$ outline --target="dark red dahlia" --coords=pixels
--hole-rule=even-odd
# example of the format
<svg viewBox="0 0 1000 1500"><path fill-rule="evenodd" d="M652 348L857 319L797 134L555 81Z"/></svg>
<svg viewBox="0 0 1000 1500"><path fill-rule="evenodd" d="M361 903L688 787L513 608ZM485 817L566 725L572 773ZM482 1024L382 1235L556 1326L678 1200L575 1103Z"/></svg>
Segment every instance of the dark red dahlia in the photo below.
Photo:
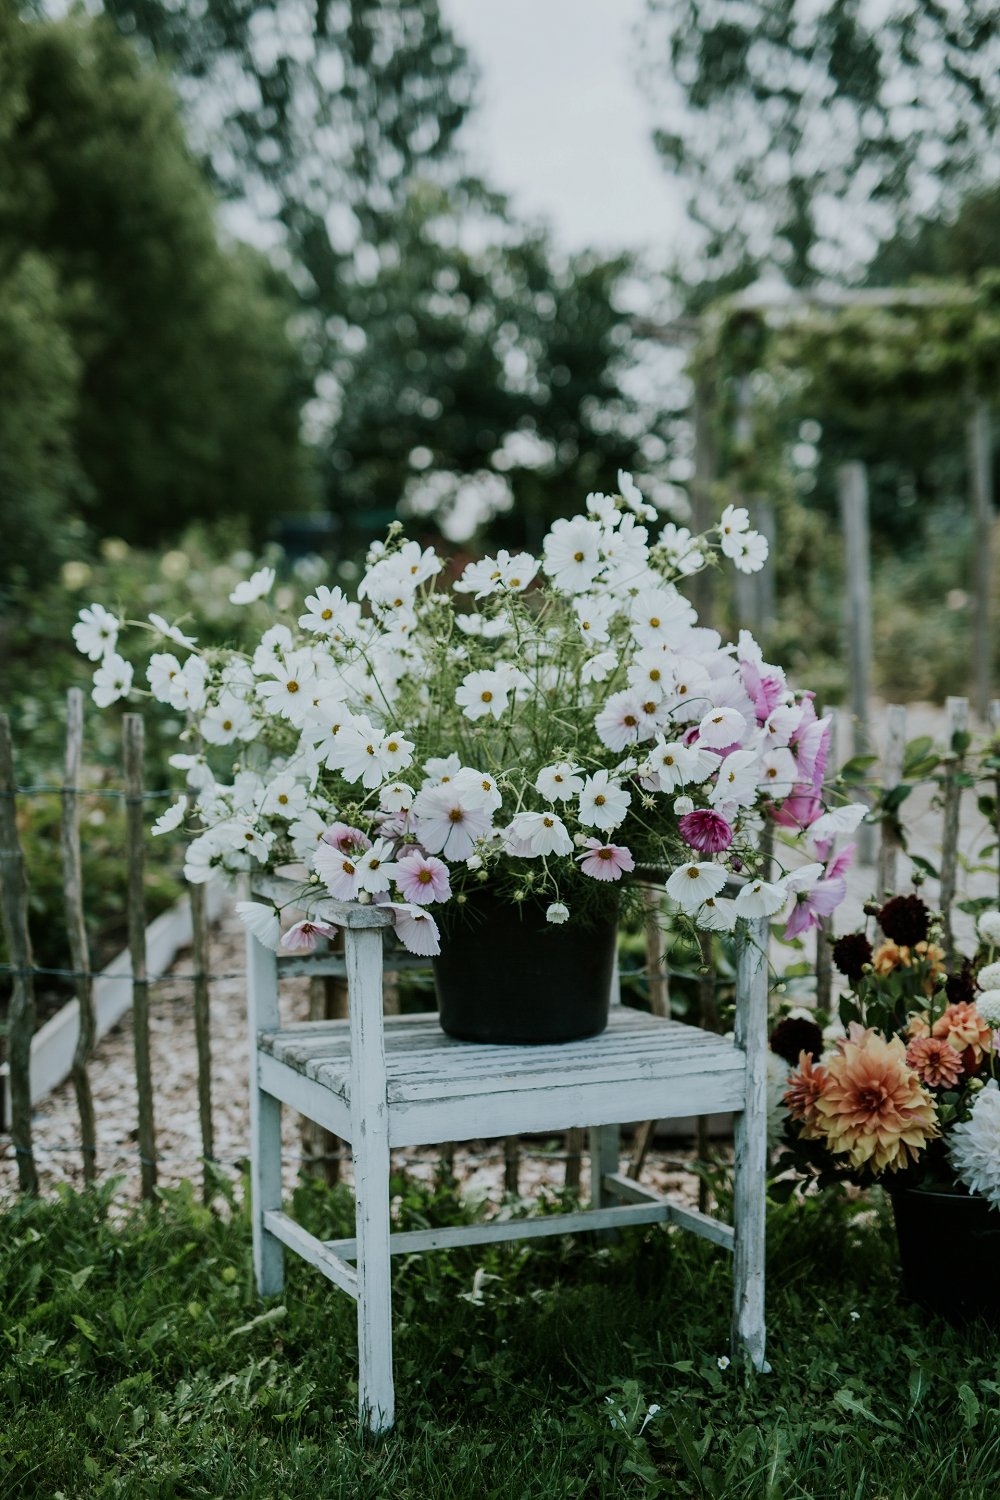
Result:
<svg viewBox="0 0 1000 1500"><path fill-rule="evenodd" d="M930 913L924 902L916 895L892 897L881 909L878 919L885 936L898 944L913 948L917 943L928 940Z"/></svg>
<svg viewBox="0 0 1000 1500"><path fill-rule="evenodd" d="M975 976L975 971L969 960L965 960L960 970L956 973L948 975L945 985L946 995L950 1004L957 1004L961 1003L974 1004L977 992Z"/></svg>
<svg viewBox="0 0 1000 1500"><path fill-rule="evenodd" d="M823 1039L821 1029L817 1023L803 1018L788 1017L782 1020L776 1025L769 1038L770 1050L793 1066L797 1066L801 1052L810 1053L815 1060L821 1055L823 1048Z"/></svg>
<svg viewBox="0 0 1000 1500"><path fill-rule="evenodd" d="M853 983L861 981L863 965L871 963L873 955L872 947L865 933L856 932L842 936L833 944L832 955L834 964L838 970Z"/></svg>

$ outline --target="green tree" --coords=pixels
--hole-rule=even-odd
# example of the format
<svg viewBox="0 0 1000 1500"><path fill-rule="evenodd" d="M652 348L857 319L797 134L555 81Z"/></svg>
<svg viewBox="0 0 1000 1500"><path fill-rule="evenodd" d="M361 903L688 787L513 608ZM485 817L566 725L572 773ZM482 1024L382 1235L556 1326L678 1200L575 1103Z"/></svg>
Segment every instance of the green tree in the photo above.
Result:
<svg viewBox="0 0 1000 1500"><path fill-rule="evenodd" d="M14 421L23 442L45 416L49 495L63 494L95 530L145 542L176 533L193 518L240 514L260 531L273 511L293 501L302 481L297 412L302 394L297 355L286 330L293 304L262 257L242 248L228 250L219 243L212 198L187 147L172 90L105 21L73 18L57 23L19 21L8 9L2 20L6 59L13 63L0 186L0 263L30 282L33 303L21 313L32 328L17 357L40 370L50 350L50 395L35 399L30 382L20 401L34 412ZM26 507L29 494L19 488L31 471L26 452L9 458L6 504ZM21 338L9 312L0 334L18 344Z"/></svg>
<svg viewBox="0 0 1000 1500"><path fill-rule="evenodd" d="M794 0L650 0L645 52L662 101L656 141L666 163L689 188L689 212L704 229L708 280L747 266L776 268L795 286L821 278L857 275L891 232L914 225L928 200L952 212L965 192L983 181L995 156L1000 107L1000 13L990 0L945 7L932 0L894 0L877 7L854 0L822 0L809 8Z"/></svg>

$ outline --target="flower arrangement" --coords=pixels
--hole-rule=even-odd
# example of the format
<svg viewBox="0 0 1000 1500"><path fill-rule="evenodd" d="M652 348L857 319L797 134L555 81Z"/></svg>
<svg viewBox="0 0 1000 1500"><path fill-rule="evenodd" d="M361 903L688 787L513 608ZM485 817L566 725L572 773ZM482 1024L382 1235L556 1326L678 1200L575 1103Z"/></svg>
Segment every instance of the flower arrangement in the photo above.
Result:
<svg viewBox="0 0 1000 1500"><path fill-rule="evenodd" d="M653 540L648 526L658 518L626 473L616 495L591 494L584 513L554 522L538 557L503 552L472 562L446 587L448 565L433 549L404 538L399 522L371 549L356 598L318 584L291 621L272 618L252 651L202 649L175 625L154 615L140 625L161 641L147 668L148 695L185 716L184 745L171 762L187 774L188 791L157 821L156 834L188 824L187 879L305 864L315 885L338 900L386 903L401 941L416 952L436 953L440 934L433 913L457 910L483 885L555 924L596 920L620 908L635 871L657 869L681 911L704 929L731 930L739 917L774 916L790 905L793 931L814 925L843 897L845 854L830 859L835 835L856 825L863 807L824 812L822 787L831 731L807 692L794 692L746 631L731 645L700 624L677 584L721 555L747 573L761 567L768 550L742 508L728 506L716 528L700 538L669 522ZM78 647L95 662L94 701L103 706L139 695L135 671L119 647L123 622L97 603L82 611L74 633ZM758 834L769 817L816 857L765 879ZM260 611L275 582L274 570L264 567L233 589L231 602ZM277 945L280 925L272 908L249 902L242 913L263 940ZM323 937L322 923L293 926L284 945L303 948ZM735 900L722 894L732 872L748 877Z"/></svg>
<svg viewBox="0 0 1000 1500"><path fill-rule="evenodd" d="M938 942L939 928L921 897L909 894L869 908L884 937L875 947L865 931L843 935L833 945L833 962L849 984L840 1005L840 1025L824 1036L815 1020L800 1015L780 1021L771 1036L771 1052L785 1059L785 1139L789 1149L778 1165L795 1167L807 1181L930 1187L980 1195L1000 1209L1000 911L988 911L979 916L977 953L949 966Z"/></svg>

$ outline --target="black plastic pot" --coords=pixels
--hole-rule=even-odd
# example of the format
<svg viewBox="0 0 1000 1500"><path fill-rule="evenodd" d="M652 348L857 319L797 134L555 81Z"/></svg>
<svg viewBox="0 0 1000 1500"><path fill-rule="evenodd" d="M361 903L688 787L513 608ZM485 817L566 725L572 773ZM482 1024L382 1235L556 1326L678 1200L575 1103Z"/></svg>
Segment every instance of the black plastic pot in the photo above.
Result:
<svg viewBox="0 0 1000 1500"><path fill-rule="evenodd" d="M607 1026L610 984L616 959L617 920L612 918L596 927L557 926L545 921L543 907L521 907L487 892L476 893L463 920L455 920L441 936L441 954L433 961L441 1026L446 1033L461 1040L498 1044L540 1044L561 1043L598 1034Z"/></svg>
<svg viewBox="0 0 1000 1500"><path fill-rule="evenodd" d="M890 1191L898 1241L904 1291L908 1298L956 1325L979 1317L1000 1325L1000 1283L996 1273L1000 1260L1000 1213L984 1197L915 1188L898 1188Z"/></svg>

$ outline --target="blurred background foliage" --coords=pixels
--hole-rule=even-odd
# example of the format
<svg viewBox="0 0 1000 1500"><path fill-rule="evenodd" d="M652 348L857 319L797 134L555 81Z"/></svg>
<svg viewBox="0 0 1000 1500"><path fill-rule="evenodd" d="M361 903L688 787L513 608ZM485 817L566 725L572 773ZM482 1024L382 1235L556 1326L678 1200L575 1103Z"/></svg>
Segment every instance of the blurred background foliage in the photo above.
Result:
<svg viewBox="0 0 1000 1500"><path fill-rule="evenodd" d="M871 485L880 688L892 696L937 695L961 685L970 571L965 427L976 371L962 364L969 328L944 315L912 324L864 308L783 343L758 318L725 311L730 292L901 285L933 278L990 302L1000 255L1000 193L994 169L1000 87L1000 19L980 0L955 12L927 0L819 1L648 0L634 53L665 167L687 187L698 250L650 258L559 249L545 226L522 222L467 156L463 128L479 97L480 77L439 0L112 0L65 16L40 0L0 0L0 685L19 722L40 725L39 686L81 675L66 644L68 615L93 595L140 614L164 552L188 552L201 589L206 547L224 570L230 557L279 543L286 566L317 551L345 583L365 546L399 512L428 539L458 548L536 546L549 523L628 467L663 510L685 521L694 467L687 357L712 389L712 505L769 498L776 512L775 607L763 644L832 702L843 693L840 545L834 474L845 457L866 461ZM917 392L902 377L935 361L949 377ZM719 623L737 623L744 599L721 588ZM897 377L872 384L889 348ZM93 579L66 591L62 564ZM99 549L121 540L130 548L117 562ZM930 628L927 595L946 602Z"/></svg>

